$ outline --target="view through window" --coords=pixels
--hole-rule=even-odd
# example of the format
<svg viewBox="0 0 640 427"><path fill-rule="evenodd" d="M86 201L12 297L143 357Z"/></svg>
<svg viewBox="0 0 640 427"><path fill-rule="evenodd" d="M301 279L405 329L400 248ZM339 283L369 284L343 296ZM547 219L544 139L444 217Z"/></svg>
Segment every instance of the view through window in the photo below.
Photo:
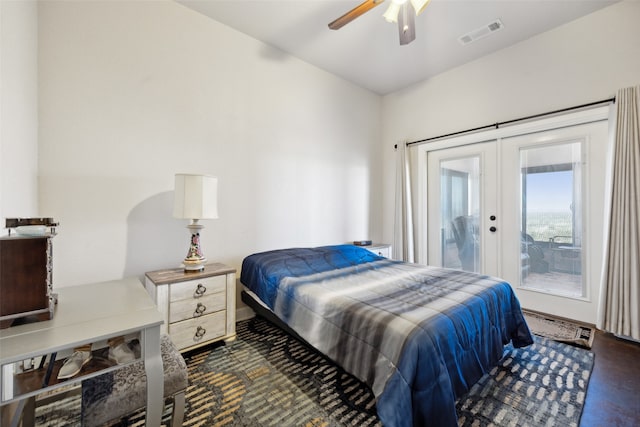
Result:
<svg viewBox="0 0 640 427"><path fill-rule="evenodd" d="M480 159L476 156L444 161L440 163L441 188L441 217L442 221L441 242L442 266L474 272L480 272L481 267L480 262L478 217L480 185L479 176Z"/></svg>
<svg viewBox="0 0 640 427"><path fill-rule="evenodd" d="M520 153L521 165L521 249L524 261L521 266L522 286L561 295L580 297L584 295L582 275L582 168L581 142L572 142L532 148L523 148Z"/></svg>

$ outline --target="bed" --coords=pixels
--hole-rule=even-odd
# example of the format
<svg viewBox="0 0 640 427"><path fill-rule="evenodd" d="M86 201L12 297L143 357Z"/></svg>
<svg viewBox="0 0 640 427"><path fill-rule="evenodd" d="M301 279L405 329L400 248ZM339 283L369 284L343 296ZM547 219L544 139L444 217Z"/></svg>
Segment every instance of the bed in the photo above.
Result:
<svg viewBox="0 0 640 427"><path fill-rule="evenodd" d="M504 345L510 342L517 347L527 346L533 342L516 297L510 285L499 279L467 272L390 260L351 244L312 248L296 248L275 250L253 254L243 260L240 280L244 287L243 296L249 295L257 301L254 307L267 310L304 340L372 388L379 417L385 427L406 426L457 426L455 401L502 357Z"/></svg>

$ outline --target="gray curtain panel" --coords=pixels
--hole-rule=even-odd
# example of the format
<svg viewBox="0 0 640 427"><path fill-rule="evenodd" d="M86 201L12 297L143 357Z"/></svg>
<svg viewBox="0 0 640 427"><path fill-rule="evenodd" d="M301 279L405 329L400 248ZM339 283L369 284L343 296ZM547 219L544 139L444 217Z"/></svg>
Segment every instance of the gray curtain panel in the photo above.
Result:
<svg viewBox="0 0 640 427"><path fill-rule="evenodd" d="M605 264L598 317L598 328L620 335L640 340L640 85L619 90L616 97L616 122L611 171L611 198L608 239L608 244L605 250Z"/></svg>
<svg viewBox="0 0 640 427"><path fill-rule="evenodd" d="M411 150L406 146L406 142L397 143L396 154L396 177L395 200L394 230L393 251L393 258L407 262L415 262L413 227L412 202L411 193L411 176L409 166L410 160L408 156Z"/></svg>

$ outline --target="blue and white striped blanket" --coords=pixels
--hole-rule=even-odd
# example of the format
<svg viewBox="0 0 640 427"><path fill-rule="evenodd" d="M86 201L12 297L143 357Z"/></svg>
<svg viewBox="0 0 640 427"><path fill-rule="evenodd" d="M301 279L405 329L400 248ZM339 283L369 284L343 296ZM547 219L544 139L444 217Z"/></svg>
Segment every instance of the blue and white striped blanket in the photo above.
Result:
<svg viewBox="0 0 640 427"><path fill-rule="evenodd" d="M385 426L457 426L455 401L501 358L504 345L511 341L517 348L531 344L532 338L520 309L519 303L509 284L498 279L471 273L393 261L377 256L364 249L349 245L277 250L251 255L242 262L241 282L257 295L276 315L312 345L358 378L370 385L377 399L378 415Z"/></svg>

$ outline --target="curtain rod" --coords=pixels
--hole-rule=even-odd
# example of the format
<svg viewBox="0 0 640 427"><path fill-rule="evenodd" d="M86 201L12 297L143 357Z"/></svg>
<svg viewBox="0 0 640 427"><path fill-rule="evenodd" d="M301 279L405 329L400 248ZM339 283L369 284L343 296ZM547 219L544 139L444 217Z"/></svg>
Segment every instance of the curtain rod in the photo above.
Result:
<svg viewBox="0 0 640 427"><path fill-rule="evenodd" d="M515 119L469 129L465 130L419 140L405 143L407 147L413 145L450 137L489 129L497 129L501 126L512 124L517 122L529 120L546 116L570 111L594 106L607 103L615 102L615 96L611 98L589 103L566 108L533 115ZM397 148L397 143L394 147Z"/></svg>

